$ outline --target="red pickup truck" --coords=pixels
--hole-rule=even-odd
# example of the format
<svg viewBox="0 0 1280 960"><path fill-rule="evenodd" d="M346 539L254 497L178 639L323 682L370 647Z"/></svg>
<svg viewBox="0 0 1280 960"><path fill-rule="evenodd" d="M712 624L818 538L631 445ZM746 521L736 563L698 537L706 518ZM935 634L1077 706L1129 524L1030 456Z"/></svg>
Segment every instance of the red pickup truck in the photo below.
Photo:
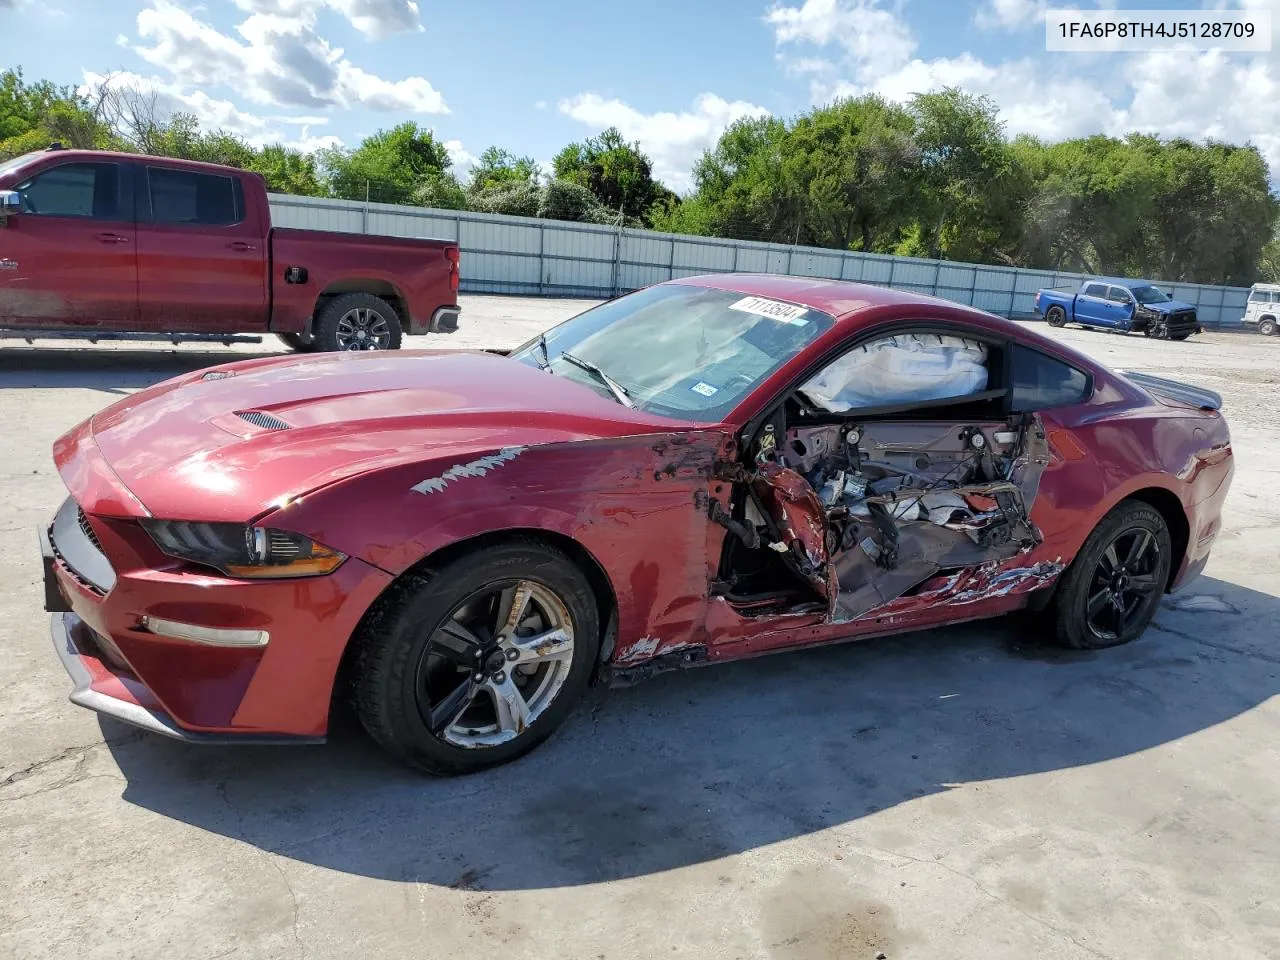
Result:
<svg viewBox="0 0 1280 960"><path fill-rule="evenodd" d="M459 247L452 242L272 228L265 182L258 174L211 164L98 151L65 150L55 147L0 163L0 337L236 342L261 340L250 334L276 334L295 350L399 349L403 334L452 333L458 325Z"/></svg>

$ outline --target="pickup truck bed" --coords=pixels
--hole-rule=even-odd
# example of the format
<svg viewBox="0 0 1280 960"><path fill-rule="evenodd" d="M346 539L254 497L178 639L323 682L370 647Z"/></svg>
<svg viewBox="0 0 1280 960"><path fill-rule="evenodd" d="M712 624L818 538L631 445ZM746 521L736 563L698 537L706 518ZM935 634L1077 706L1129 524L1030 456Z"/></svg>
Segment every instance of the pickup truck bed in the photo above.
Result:
<svg viewBox="0 0 1280 960"><path fill-rule="evenodd" d="M259 175L232 168L170 159L105 152L50 149L0 164L0 337L233 341L273 333L298 350L397 349L404 334L450 333L458 327L459 246L450 241L385 237L271 227L266 185Z"/></svg>

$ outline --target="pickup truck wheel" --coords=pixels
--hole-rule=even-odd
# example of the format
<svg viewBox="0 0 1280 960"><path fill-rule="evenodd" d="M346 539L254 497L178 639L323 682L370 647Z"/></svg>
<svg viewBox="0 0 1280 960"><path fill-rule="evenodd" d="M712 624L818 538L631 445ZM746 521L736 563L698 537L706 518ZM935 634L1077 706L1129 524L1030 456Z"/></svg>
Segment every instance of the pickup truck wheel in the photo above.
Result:
<svg viewBox="0 0 1280 960"><path fill-rule="evenodd" d="M317 348L327 352L369 350L395 350L401 347L402 327L398 313L393 306L381 298L365 293L351 293L337 296L327 302L317 315L314 326Z"/></svg>
<svg viewBox="0 0 1280 960"><path fill-rule="evenodd" d="M1169 335L1169 339L1175 341L1186 341L1191 335L1190 331L1185 333L1173 334Z"/></svg>
<svg viewBox="0 0 1280 960"><path fill-rule="evenodd" d="M1257 329L1259 334L1266 336L1274 336L1277 332L1277 323L1275 319L1267 318L1260 322Z"/></svg>
<svg viewBox="0 0 1280 960"><path fill-rule="evenodd" d="M1066 322L1066 314L1062 307L1056 305L1049 308L1046 314L1046 321L1052 327L1063 327Z"/></svg>
<svg viewBox="0 0 1280 960"><path fill-rule="evenodd" d="M301 334L291 333L286 333L277 335L280 340L290 349L296 352L303 353L315 352L319 348L313 336L305 336Z"/></svg>

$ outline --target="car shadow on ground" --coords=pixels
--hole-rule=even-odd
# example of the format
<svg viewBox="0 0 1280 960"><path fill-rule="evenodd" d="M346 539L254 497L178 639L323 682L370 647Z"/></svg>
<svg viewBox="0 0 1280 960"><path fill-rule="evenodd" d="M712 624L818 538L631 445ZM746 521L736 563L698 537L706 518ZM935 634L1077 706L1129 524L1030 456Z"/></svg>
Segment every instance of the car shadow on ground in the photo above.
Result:
<svg viewBox="0 0 1280 960"><path fill-rule="evenodd" d="M1117 758L1186 737L1248 711L1280 691L1280 658L1260 640L1280 618L1280 599L1205 577L1190 592L1223 600L1218 612L1161 611L1155 628L1134 645L1103 652L1069 652L1037 645L1022 620L998 620L671 674L626 690L594 691L557 736L515 764L459 779L421 777L387 760L344 718L325 747L200 748L145 735L130 736L113 720L100 721L126 782L124 801L279 855L354 875L476 889L531 889L592 883L680 868L839 825L960 783L1041 773Z"/></svg>
<svg viewBox="0 0 1280 960"><path fill-rule="evenodd" d="M121 393L146 387L171 377L226 363L280 355L284 351L263 350L251 352L232 351L228 349L187 350L137 349L98 349L87 344L81 349L64 347L47 349L24 347L0 348L0 389L32 389L79 388Z"/></svg>

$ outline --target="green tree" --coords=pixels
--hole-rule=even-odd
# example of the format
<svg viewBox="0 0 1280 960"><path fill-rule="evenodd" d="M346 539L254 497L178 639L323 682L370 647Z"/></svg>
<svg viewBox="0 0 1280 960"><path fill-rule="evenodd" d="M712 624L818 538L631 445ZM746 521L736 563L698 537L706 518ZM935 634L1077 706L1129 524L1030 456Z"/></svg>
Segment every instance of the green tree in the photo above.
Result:
<svg viewBox="0 0 1280 960"><path fill-rule="evenodd" d="M512 184L532 184L538 181L538 164L532 157L527 156L519 157L508 151L491 145L481 154L471 172L468 188L473 194L498 187L505 187Z"/></svg>
<svg viewBox="0 0 1280 960"><path fill-rule="evenodd" d="M996 106L990 98L970 95L954 87L935 93L917 94L908 105L915 122L914 141L920 153L920 182L918 224L918 249L909 252L934 258L943 257L983 262L1018 241L1025 203L1012 150L1006 140Z"/></svg>
<svg viewBox="0 0 1280 960"><path fill-rule="evenodd" d="M332 195L339 198L363 200L367 198L386 203L412 203L415 191L430 177L442 174L452 165L447 150L430 129L420 128L415 122L405 122L389 130L381 130L366 139L353 151L336 148L323 151L319 158Z"/></svg>
<svg viewBox="0 0 1280 960"><path fill-rule="evenodd" d="M554 158L553 165L556 178L577 183L587 188L606 209L633 218L643 218L659 197L661 187L653 180L651 159L641 151L638 143L627 143L617 128L609 128L597 137L568 145Z"/></svg>
<svg viewBox="0 0 1280 960"><path fill-rule="evenodd" d="M262 174L269 190L280 193L307 196L323 196L326 190L321 182L315 156L275 143L253 153L245 167Z"/></svg>
<svg viewBox="0 0 1280 960"><path fill-rule="evenodd" d="M110 128L95 112L91 101L69 86L57 86L46 80L28 83L19 67L0 72L0 158L6 158L46 147L56 140L68 147L85 148L113 146Z"/></svg>

